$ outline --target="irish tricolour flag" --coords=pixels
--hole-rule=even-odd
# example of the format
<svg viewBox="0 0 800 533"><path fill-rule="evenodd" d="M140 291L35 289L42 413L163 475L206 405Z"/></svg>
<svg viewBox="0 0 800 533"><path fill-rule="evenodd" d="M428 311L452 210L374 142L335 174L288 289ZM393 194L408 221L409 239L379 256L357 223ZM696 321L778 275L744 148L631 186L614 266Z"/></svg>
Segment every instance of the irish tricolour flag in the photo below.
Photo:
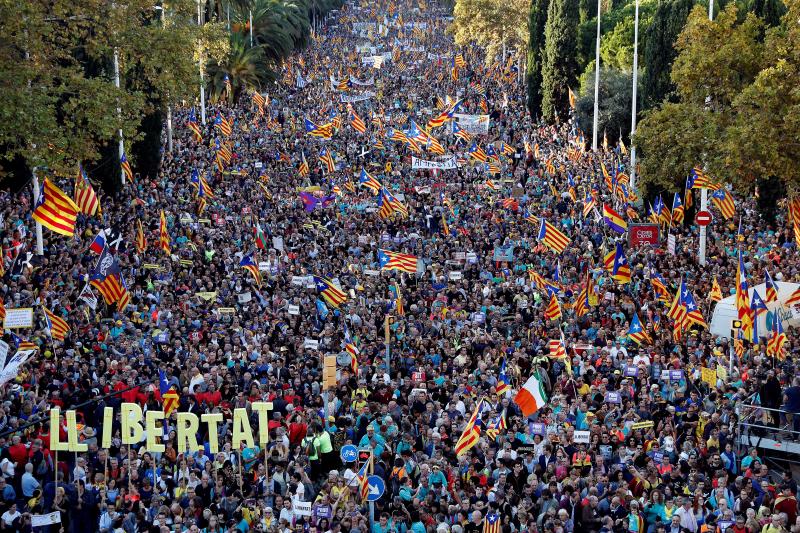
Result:
<svg viewBox="0 0 800 533"><path fill-rule="evenodd" d="M547 396L537 373L534 373L526 382L517 394L513 400L521 409L524 417L528 417L537 411L547 403Z"/></svg>

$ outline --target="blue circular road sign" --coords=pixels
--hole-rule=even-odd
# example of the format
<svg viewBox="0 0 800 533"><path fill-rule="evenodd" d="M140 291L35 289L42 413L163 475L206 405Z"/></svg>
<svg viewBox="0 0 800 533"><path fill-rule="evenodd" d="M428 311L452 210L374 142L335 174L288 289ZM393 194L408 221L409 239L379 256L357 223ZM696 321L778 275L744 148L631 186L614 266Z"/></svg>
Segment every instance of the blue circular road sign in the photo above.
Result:
<svg viewBox="0 0 800 533"><path fill-rule="evenodd" d="M385 491L385 484L382 478L376 475L372 475L368 477L368 490L367 501L374 501L379 500Z"/></svg>
<svg viewBox="0 0 800 533"><path fill-rule="evenodd" d="M340 451L340 456L343 462L346 463L356 462L358 455L358 450L356 446L352 445L344 445Z"/></svg>

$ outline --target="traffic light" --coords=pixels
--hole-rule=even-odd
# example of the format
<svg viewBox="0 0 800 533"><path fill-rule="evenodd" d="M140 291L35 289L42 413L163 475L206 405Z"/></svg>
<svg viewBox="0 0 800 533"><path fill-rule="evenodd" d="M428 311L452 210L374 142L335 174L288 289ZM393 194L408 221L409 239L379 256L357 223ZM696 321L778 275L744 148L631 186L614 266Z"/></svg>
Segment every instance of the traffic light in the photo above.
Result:
<svg viewBox="0 0 800 533"><path fill-rule="evenodd" d="M336 372L336 355L327 355L324 357L323 372L323 390L328 390L336 387L337 383Z"/></svg>

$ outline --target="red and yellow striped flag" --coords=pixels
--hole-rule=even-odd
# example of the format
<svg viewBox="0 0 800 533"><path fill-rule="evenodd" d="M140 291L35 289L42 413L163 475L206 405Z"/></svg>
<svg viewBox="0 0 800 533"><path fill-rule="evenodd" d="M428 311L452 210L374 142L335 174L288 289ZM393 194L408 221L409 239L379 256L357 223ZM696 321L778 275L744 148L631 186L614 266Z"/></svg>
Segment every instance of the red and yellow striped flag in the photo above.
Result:
<svg viewBox="0 0 800 533"><path fill-rule="evenodd" d="M74 236L76 220L79 208L65 193L46 178L40 189L37 203L32 215L35 220L51 230L62 235L69 236Z"/></svg>
<svg viewBox="0 0 800 533"><path fill-rule="evenodd" d="M52 312L48 308L43 307L46 317L51 338L56 340L63 341L70 329L66 321Z"/></svg>
<svg viewBox="0 0 800 533"><path fill-rule="evenodd" d="M170 254L170 242L169 235L167 230L167 226L165 214L162 208L160 215L160 247L166 254Z"/></svg>

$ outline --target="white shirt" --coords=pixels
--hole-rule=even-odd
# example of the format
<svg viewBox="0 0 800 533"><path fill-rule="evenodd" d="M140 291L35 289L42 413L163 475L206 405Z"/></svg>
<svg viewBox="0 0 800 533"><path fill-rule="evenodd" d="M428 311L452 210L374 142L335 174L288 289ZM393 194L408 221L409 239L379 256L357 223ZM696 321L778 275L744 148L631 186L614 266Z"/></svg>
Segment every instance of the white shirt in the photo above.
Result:
<svg viewBox="0 0 800 533"><path fill-rule="evenodd" d="M9 509L2 516L2 520L6 525L11 526L14 520L15 520L21 516L21 513L17 510L13 515Z"/></svg>

